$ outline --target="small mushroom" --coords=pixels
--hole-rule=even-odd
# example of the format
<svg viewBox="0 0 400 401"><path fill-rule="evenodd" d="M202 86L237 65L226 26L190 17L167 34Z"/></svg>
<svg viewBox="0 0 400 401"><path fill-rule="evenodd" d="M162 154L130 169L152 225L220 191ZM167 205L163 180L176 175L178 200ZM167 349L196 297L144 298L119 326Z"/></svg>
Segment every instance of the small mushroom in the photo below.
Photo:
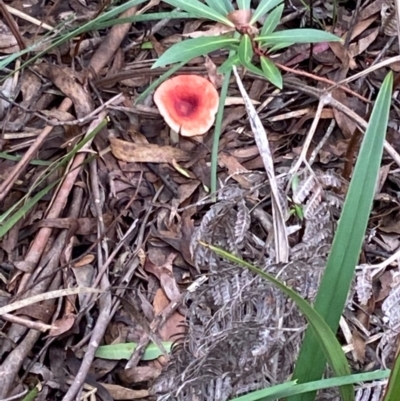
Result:
<svg viewBox="0 0 400 401"><path fill-rule="evenodd" d="M179 75L163 82L157 89L154 94L154 101L165 121L173 131L179 133L183 136L190 137L202 135L206 133L214 123L219 103L219 96L217 91L211 82L205 78L195 75Z"/></svg>

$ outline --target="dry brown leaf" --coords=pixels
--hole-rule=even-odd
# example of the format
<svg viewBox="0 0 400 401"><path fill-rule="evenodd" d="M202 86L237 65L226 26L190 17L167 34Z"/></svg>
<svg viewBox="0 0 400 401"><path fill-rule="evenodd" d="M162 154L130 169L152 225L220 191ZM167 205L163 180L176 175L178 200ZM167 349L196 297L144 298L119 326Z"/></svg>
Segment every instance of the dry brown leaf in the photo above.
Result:
<svg viewBox="0 0 400 401"><path fill-rule="evenodd" d="M354 43L349 46L349 49L350 57L355 57L361 54L374 42L377 37L379 33L379 28L375 28L370 34L365 37L361 38L357 43Z"/></svg>
<svg viewBox="0 0 400 401"><path fill-rule="evenodd" d="M353 120L352 120L343 113L335 108L333 108L333 114L335 119L345 138L351 138L354 133L357 127ZM338 90L333 91L332 96L346 106L349 107L348 103L348 99L346 95L342 90L338 89Z"/></svg>
<svg viewBox="0 0 400 401"><path fill-rule="evenodd" d="M174 159L177 161L185 161L190 160L191 156L186 152L180 149L169 146L161 146L154 144L136 144L124 141L113 137L109 137L111 145L111 150L114 156L118 159L127 162L140 162L163 163L172 163Z"/></svg>
<svg viewBox="0 0 400 401"><path fill-rule="evenodd" d="M170 253L167 257L164 263L158 264L153 263L150 259L151 255L149 253L149 258L147 259L144 267L146 271L151 273L155 275L160 281L161 286L170 300L173 301L180 297L180 291L173 274L173 268L172 264L177 255L174 253Z"/></svg>
<svg viewBox="0 0 400 401"><path fill-rule="evenodd" d="M82 118L88 115L94 108L93 100L90 94L83 88L81 84L77 82L77 74L67 67L60 67L54 64L42 63L35 66L34 69L39 73L52 81L66 96L70 98L73 103L78 118Z"/></svg>
<svg viewBox="0 0 400 401"><path fill-rule="evenodd" d="M0 21L0 52L6 54L10 54L18 52L20 49L18 45L17 41L6 24L1 20Z"/></svg>
<svg viewBox="0 0 400 401"><path fill-rule="evenodd" d="M217 24L204 26L207 29L182 34L183 37L187 37L194 38L212 36L216 36L224 34L231 32L232 32L236 29L234 27L230 27L226 25L219 23L215 23Z"/></svg>
<svg viewBox="0 0 400 401"><path fill-rule="evenodd" d="M243 167L237 160L237 159L230 155L223 153L219 155L218 159L220 167L226 167L228 170L228 175L232 175L232 179L236 181L244 188L250 189L253 184L247 180L246 175L238 174L236 173L242 172L240 173L246 172L250 173L250 171Z"/></svg>
<svg viewBox="0 0 400 401"><path fill-rule="evenodd" d="M169 318L163 325L161 329L159 330L160 336L163 341L167 341L176 338L176 334L181 334L185 332L185 328L183 326L185 319L180 313L174 312ZM155 314L158 315L168 306L169 302L163 290L162 289L158 289L155 295L153 303L154 309Z"/></svg>
<svg viewBox="0 0 400 401"><path fill-rule="evenodd" d="M145 398L149 397L149 391L147 390L134 390L114 384L105 383L101 383L102 386L110 393L111 397L115 400L128 400Z"/></svg>
<svg viewBox="0 0 400 401"><path fill-rule="evenodd" d="M54 328L50 330L49 335L49 337L56 337L66 332L72 328L74 324L75 320L75 315L71 314L69 314L57 320L53 323Z"/></svg>

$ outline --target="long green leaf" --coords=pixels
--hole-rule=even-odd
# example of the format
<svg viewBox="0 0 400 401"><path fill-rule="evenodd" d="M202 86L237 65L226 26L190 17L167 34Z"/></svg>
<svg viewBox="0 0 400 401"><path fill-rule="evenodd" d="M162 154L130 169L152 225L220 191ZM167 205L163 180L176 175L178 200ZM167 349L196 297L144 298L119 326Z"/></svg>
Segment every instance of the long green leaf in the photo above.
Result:
<svg viewBox="0 0 400 401"><path fill-rule="evenodd" d="M229 26L234 27L234 24L227 18L222 14L221 14L212 8L204 4L197 0L163 0L164 2L181 9L186 11L198 17L215 21L222 23Z"/></svg>
<svg viewBox="0 0 400 401"><path fill-rule="evenodd" d="M250 9L251 0L237 0L238 8L243 10L247 10Z"/></svg>
<svg viewBox="0 0 400 401"><path fill-rule="evenodd" d="M247 63L251 62L253 55L252 43L250 38L248 34L244 34L241 40L238 48L238 52L237 52L240 62L244 64Z"/></svg>
<svg viewBox="0 0 400 401"><path fill-rule="evenodd" d="M279 4L284 0L261 0L252 17L250 24L254 24L259 18L265 15L271 10Z"/></svg>
<svg viewBox="0 0 400 401"><path fill-rule="evenodd" d="M168 12L156 13L148 13L144 14L134 15L130 17L122 18L110 19L104 22L98 23L95 22L91 30L96 30L103 29L108 27L122 24L126 23L139 22L143 22L160 20L167 19L191 19L196 17L189 13L185 12L173 11Z"/></svg>
<svg viewBox="0 0 400 401"><path fill-rule="evenodd" d="M234 10L233 6L229 0L205 0L206 3L213 9L218 12L222 15L226 15L230 13L230 12Z"/></svg>
<svg viewBox="0 0 400 401"><path fill-rule="evenodd" d="M237 66L240 65L240 61L238 55L236 54L232 56L227 58L221 65L218 69L217 71L222 74L224 74L229 71L231 71L233 66Z"/></svg>
<svg viewBox="0 0 400 401"><path fill-rule="evenodd" d="M95 354L96 357L109 360L114 360L129 359L137 347L137 343L119 343L117 344L113 344L101 346L98 347ZM162 352L156 344L150 343L146 348L141 360L145 361L152 360L156 359L163 354ZM162 343L165 349L170 353L172 346L172 342L167 341Z"/></svg>
<svg viewBox="0 0 400 401"><path fill-rule="evenodd" d="M320 30L304 28L305 29L289 29L287 30L274 32L267 35L258 36L253 40L262 42L262 46L268 46L278 44L282 42L303 43L335 42L341 41L342 39L328 32Z"/></svg>
<svg viewBox="0 0 400 401"><path fill-rule="evenodd" d="M22 158L23 157L19 156L12 155L6 152L0 152L0 159L3 159L17 161L21 160ZM34 159L29 162L29 164L34 165L43 166L47 166L51 164L52 163L48 161L38 160Z"/></svg>
<svg viewBox="0 0 400 401"><path fill-rule="evenodd" d="M400 356L399 352L396 356L396 358L395 363L390 376L385 395L383 401L396 401L400 400Z"/></svg>
<svg viewBox="0 0 400 401"><path fill-rule="evenodd" d="M393 75L391 71L386 77L382 85L375 103L367 130L361 146L354 171L333 242L332 247L316 298L314 306L316 311L323 317L332 331L336 332L358 261L373 201L382 156L390 109L393 80ZM326 360L318 346L318 341L313 331L307 329L292 379L298 379L300 383L306 383L320 378L324 371ZM309 393L301 396L291 397L289 401L309 401L314 399L316 393Z"/></svg>
<svg viewBox="0 0 400 401"><path fill-rule="evenodd" d="M260 59L261 66L265 76L269 81L280 89L282 89L283 85L283 81L282 76L279 70L276 66L269 58L262 56Z"/></svg>
<svg viewBox="0 0 400 401"><path fill-rule="evenodd" d="M260 33L260 36L264 36L269 34L273 32L275 30L279 23L282 17L282 15L284 8L284 4L282 4L274 9L271 13L269 13L264 23Z"/></svg>
<svg viewBox="0 0 400 401"><path fill-rule="evenodd" d="M205 55L213 51L239 43L238 39L226 36L212 36L210 37L203 37L185 40L174 45L164 52L160 58L155 62L151 68L163 67L169 64L172 64L183 61L188 61L196 57Z"/></svg>
<svg viewBox="0 0 400 401"><path fill-rule="evenodd" d="M377 371L337 377L327 379L323 379L308 383L302 384L298 384L294 381L287 382L266 388L266 389L256 391L234 399L231 401L271 401L279 399L284 399L290 396L300 394L311 391L326 389L339 386L346 384L354 384L366 381L381 380L387 378L390 374L390 370L377 370ZM398 401L398 397L395 401Z"/></svg>
<svg viewBox="0 0 400 401"><path fill-rule="evenodd" d="M350 374L350 368L340 345L333 332L318 312L316 312L310 304L294 291L282 283L273 276L260 270L251 264L246 262L240 258L212 245L199 242L204 246L210 249L218 255L232 262L247 268L269 281L277 287L284 293L293 300L304 315L308 322L312 331L318 341L314 349L322 349L328 361L330 366L337 376L345 376ZM352 385L345 385L339 388L344 401L354 400L354 390Z"/></svg>

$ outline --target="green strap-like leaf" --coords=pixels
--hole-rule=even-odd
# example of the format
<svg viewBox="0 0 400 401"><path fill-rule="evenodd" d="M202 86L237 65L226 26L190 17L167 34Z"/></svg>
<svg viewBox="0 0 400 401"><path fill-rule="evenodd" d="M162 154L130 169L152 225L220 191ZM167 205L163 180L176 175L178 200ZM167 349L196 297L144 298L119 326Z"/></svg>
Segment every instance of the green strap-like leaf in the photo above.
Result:
<svg viewBox="0 0 400 401"><path fill-rule="evenodd" d="M355 268L358 261L371 210L383 152L384 142L388 121L391 102L393 79L393 75L391 71L386 77L378 94L359 153L353 175L346 198L326 266L314 304L315 310L324 318L330 329L336 332L354 275ZM293 379L298 379L300 383L306 383L320 378L323 373L326 360L318 346L318 340L313 332L307 329L293 375ZM301 396L290 397L289 401L310 401L314 399L316 393L308 393Z"/></svg>
<svg viewBox="0 0 400 401"><path fill-rule="evenodd" d="M228 0L205 0L206 3L213 9L218 12L222 15L226 15L230 13L230 12L234 10L232 3Z"/></svg>
<svg viewBox="0 0 400 401"><path fill-rule="evenodd" d="M229 71L231 71L233 66L237 66L241 63L237 54L236 54L232 56L227 58L221 65L218 69L218 72L222 74L224 74L228 72Z"/></svg>
<svg viewBox="0 0 400 401"><path fill-rule="evenodd" d="M172 64L183 61L188 61L196 57L205 55L213 51L232 45L238 45L240 40L226 36L212 36L210 37L203 37L185 40L174 45L164 52L160 58L153 64L152 68L163 67L169 64Z"/></svg>
<svg viewBox="0 0 400 401"><path fill-rule="evenodd" d="M250 24L254 24L259 18L265 15L271 10L279 4L284 0L261 0L252 17Z"/></svg>
<svg viewBox="0 0 400 401"><path fill-rule="evenodd" d="M262 42L262 46L268 46L278 44L282 42L303 43L335 42L341 41L340 38L330 33L321 30L304 28L306 29L290 29L282 31L274 32L267 35L263 35L255 38L254 40Z"/></svg>
<svg viewBox="0 0 400 401"><path fill-rule="evenodd" d="M215 21L222 23L229 26L234 27L234 24L227 18L222 14L210 7L204 4L197 0L163 0L164 2L181 9L186 11L198 17Z"/></svg>
<svg viewBox="0 0 400 401"><path fill-rule="evenodd" d="M302 384L298 384L294 381L287 382L269 387L262 390L255 391L240 397L234 399L231 401L268 401L283 400L290 396L300 394L311 391L326 389L340 386L346 384L352 384L361 383L366 381L381 380L386 378L390 375L390 370L378 370L370 372L350 375L318 380L313 382ZM392 401L399 401L398 397Z"/></svg>
<svg viewBox="0 0 400 401"><path fill-rule="evenodd" d="M284 293L293 300L304 315L308 322L312 331L319 342L315 346L315 350L322 348L323 352L336 376L345 376L350 375L350 369L345 355L335 335L321 316L315 311L311 305L298 294L290 288L286 286L273 276L260 270L251 264L246 262L240 258L217 247L201 242L201 244L207 247L220 256L232 262L247 268L269 281L277 287ZM343 401L349 401L354 400L354 389L352 385L343 385L340 389Z"/></svg>
<svg viewBox="0 0 400 401"><path fill-rule="evenodd" d="M282 4L274 9L267 17L264 23L260 33L260 36L264 36L269 34L273 32L275 30L279 23L282 17L282 15L284 8L284 4Z"/></svg>
<svg viewBox="0 0 400 401"><path fill-rule="evenodd" d="M244 64L247 63L251 62L253 55L252 43L250 38L248 34L244 34L241 40L239 45L237 54L238 54L240 62Z"/></svg>
<svg viewBox="0 0 400 401"><path fill-rule="evenodd" d="M113 344L101 346L98 347L95 354L96 357L109 360L114 360L129 359L137 347L137 343L119 343L117 344ZM146 348L144 353L141 360L147 361L156 359L163 354L156 344L150 343ZM164 347L169 353L171 350L172 342L162 342Z"/></svg>
<svg viewBox="0 0 400 401"><path fill-rule="evenodd" d="M247 10L250 9L251 0L237 0L238 8L243 10Z"/></svg>
<svg viewBox="0 0 400 401"><path fill-rule="evenodd" d="M280 89L282 89L283 85L282 75L281 74L279 70L276 66L269 58L262 56L260 59L261 66L265 76L269 81Z"/></svg>
<svg viewBox="0 0 400 401"><path fill-rule="evenodd" d="M396 357L395 363L390 376L388 384L386 388L386 392L383 401L396 401L400 400L400 354L398 353Z"/></svg>

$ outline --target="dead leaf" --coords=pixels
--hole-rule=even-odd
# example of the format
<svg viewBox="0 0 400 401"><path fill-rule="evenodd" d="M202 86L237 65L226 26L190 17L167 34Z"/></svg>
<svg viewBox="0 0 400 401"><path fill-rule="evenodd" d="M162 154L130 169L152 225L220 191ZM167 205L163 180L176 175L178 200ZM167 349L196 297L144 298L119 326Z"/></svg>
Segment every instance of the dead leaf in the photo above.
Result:
<svg viewBox="0 0 400 401"><path fill-rule="evenodd" d="M102 386L110 393L111 397L115 400L127 400L147 398L150 395L148 390L135 390L120 386L120 385L105 383L101 383Z"/></svg>
<svg viewBox="0 0 400 401"><path fill-rule="evenodd" d="M11 54L20 51L20 49L16 39L6 24L1 20L0 21L0 52L6 54Z"/></svg>
<svg viewBox="0 0 400 401"><path fill-rule="evenodd" d="M72 328L74 324L75 320L75 315L71 314L65 316L60 319L56 320L53 324L54 328L50 330L49 335L49 337L56 337L66 332Z"/></svg>
<svg viewBox="0 0 400 401"><path fill-rule="evenodd" d="M150 260L151 254L149 254L149 258L147 259L144 267L146 271L151 273L155 275L160 281L161 286L170 300L173 301L180 297L180 291L173 274L173 268L172 263L178 254L170 253L163 264L155 264Z"/></svg>
<svg viewBox="0 0 400 401"><path fill-rule="evenodd" d="M113 154L117 159L128 162L136 162L167 163L172 163L174 159L178 161L185 161L190 160L191 156L186 152L180 149L169 146L161 146L154 144L136 144L124 141L110 136L109 138L111 146L111 150Z"/></svg>
<svg viewBox="0 0 400 401"><path fill-rule="evenodd" d="M42 63L35 66L34 69L39 73L52 81L64 94L70 98L73 103L78 118L82 118L88 115L94 108L92 97L77 80L77 74L72 72L72 70L66 67L61 67L54 64Z"/></svg>
<svg viewBox="0 0 400 401"><path fill-rule="evenodd" d="M175 339L177 334L182 334L185 332L185 328L183 326L185 319L180 313L174 312L167 320L163 325L159 331L161 339L164 341ZM168 306L169 302L163 290L162 289L158 289L155 295L153 303L154 309L155 314L157 315L161 313Z"/></svg>
<svg viewBox="0 0 400 401"><path fill-rule="evenodd" d="M224 24L220 23L215 23L217 24L210 25L206 25L204 26L205 30L194 31L189 33L185 33L180 36L194 38L212 36L217 36L231 32L235 31L235 27L230 27Z"/></svg>

